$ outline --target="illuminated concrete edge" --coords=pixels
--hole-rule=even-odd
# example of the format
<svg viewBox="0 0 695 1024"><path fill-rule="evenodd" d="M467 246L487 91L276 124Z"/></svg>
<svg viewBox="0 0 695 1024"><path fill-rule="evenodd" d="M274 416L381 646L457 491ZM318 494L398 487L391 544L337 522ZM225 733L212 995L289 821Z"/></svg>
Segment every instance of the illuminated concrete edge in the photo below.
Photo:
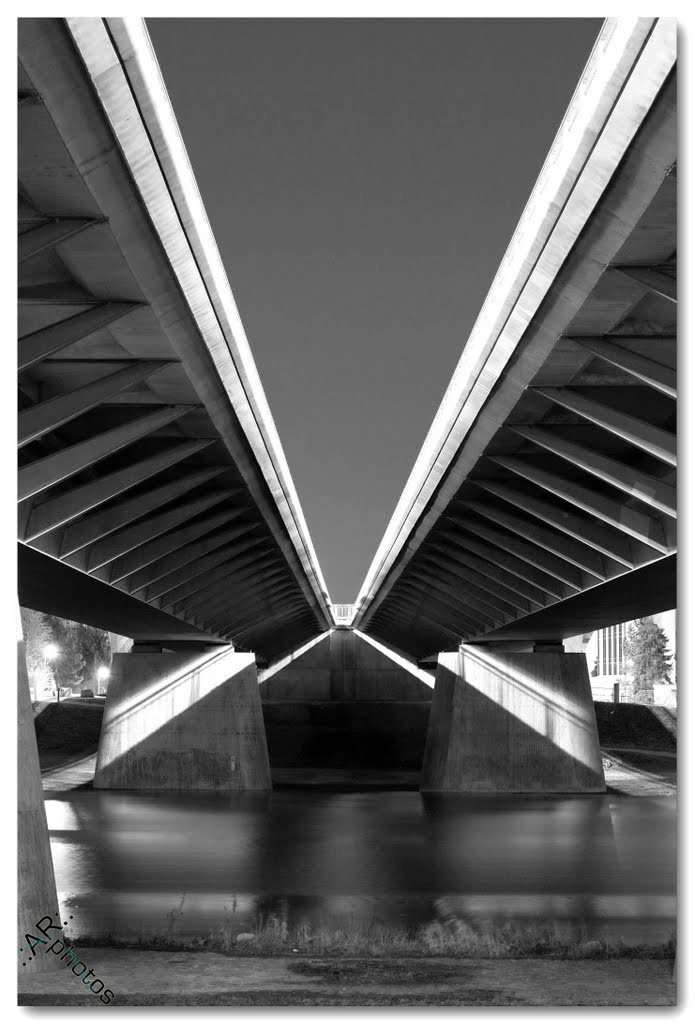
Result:
<svg viewBox="0 0 695 1024"><path fill-rule="evenodd" d="M271 493L327 626L334 625L330 600L290 471L196 182L144 21L138 18L77 18L66 18L66 24L83 61L116 140L144 202L207 349Z"/></svg>
<svg viewBox="0 0 695 1024"><path fill-rule="evenodd" d="M676 61L676 21L671 18L608 18L607 18L555 139L438 410L366 576L355 605L352 626L366 626L365 615L395 577L389 575L400 556L402 565L417 549L426 534L422 522L433 523L452 498L445 479L504 372L568 256L573 249Z"/></svg>
<svg viewBox="0 0 695 1024"><path fill-rule="evenodd" d="M556 653L504 654L470 646L457 653L440 654L424 757L421 789L426 791L535 793L606 792L599 739L585 655Z"/></svg>
<svg viewBox="0 0 695 1024"><path fill-rule="evenodd" d="M209 791L268 790L272 788L267 748L254 655L227 650L222 653L193 658L188 654L160 653L134 653L114 655L102 726L94 783L94 788Z"/></svg>

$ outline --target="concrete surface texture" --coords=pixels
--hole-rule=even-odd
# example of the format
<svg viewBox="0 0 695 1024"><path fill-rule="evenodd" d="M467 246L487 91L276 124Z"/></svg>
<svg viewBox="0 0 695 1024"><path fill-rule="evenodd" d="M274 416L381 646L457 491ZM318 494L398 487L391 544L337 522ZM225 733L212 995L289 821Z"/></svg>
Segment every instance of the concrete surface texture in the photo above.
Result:
<svg viewBox="0 0 695 1024"><path fill-rule="evenodd" d="M672 976L673 962L669 960L616 959L551 961L538 959L456 960L441 958L351 960L346 958L230 957L213 953L169 952L78 947L81 962L88 965L113 993L112 1005L457 1005L638 1006L675 1005L676 989ZM102 1005L70 970L20 983L19 1005Z"/></svg>
<svg viewBox="0 0 695 1024"><path fill-rule="evenodd" d="M262 682L260 688L269 754L275 782L310 784L355 784L358 779L366 786L377 781L391 786L397 778L410 787L418 784L433 690L406 667L349 630L339 628Z"/></svg>
<svg viewBox="0 0 695 1024"><path fill-rule="evenodd" d="M432 690L400 663L360 638L351 629L339 628L260 684L261 696L263 700L374 701L430 701L432 696Z"/></svg>
<svg viewBox="0 0 695 1024"><path fill-rule="evenodd" d="M272 788L254 656L225 649L222 653L191 658L191 654L153 653L118 654L114 656L94 779L95 788L199 790L266 790Z"/></svg>
<svg viewBox="0 0 695 1024"><path fill-rule="evenodd" d="M422 790L473 792L605 792L605 786L598 735L585 656L550 652L527 654L506 654L469 646L454 654L440 654L423 765Z"/></svg>
<svg viewBox="0 0 695 1024"><path fill-rule="evenodd" d="M269 754L274 775L280 769L322 770L341 769L419 772L421 768L431 702L401 701L308 701L263 701L263 710Z"/></svg>
<svg viewBox="0 0 695 1024"><path fill-rule="evenodd" d="M20 619L18 614L17 676L18 680L18 898L17 905L19 970L33 974L54 970L56 966L44 956L33 955L25 937L34 934L43 944L45 936L37 932L36 924L48 915L52 917L58 908L55 882L39 766L39 762ZM37 945L38 951L46 947Z"/></svg>

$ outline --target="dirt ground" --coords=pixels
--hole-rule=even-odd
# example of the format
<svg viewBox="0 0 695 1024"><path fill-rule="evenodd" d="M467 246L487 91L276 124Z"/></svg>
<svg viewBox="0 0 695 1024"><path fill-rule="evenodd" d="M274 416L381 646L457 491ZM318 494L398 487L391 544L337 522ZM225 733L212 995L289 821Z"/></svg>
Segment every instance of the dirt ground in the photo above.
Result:
<svg viewBox="0 0 695 1024"><path fill-rule="evenodd" d="M179 953L80 947L79 956L115 995L110 1005L363 1006L666 1006L675 1005L676 997L672 960L535 960L361 959L262 957L227 957L213 953ZM55 971L32 976L20 974L19 1005L102 1005L71 971L58 967Z"/></svg>

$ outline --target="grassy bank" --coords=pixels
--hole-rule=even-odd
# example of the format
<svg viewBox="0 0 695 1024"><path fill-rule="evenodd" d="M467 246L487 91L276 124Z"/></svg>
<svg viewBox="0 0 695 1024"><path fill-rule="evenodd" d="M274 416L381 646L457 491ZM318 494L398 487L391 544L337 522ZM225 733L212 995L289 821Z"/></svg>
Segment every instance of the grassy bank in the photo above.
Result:
<svg viewBox="0 0 695 1024"><path fill-rule="evenodd" d="M664 943L635 946L585 928L580 923L569 930L566 923L496 924L481 922L475 927L461 921L432 922L414 931L380 925L363 926L355 925L340 929L303 923L291 928L275 916L256 924L253 931L240 933L238 924L226 924L203 938L190 940L177 937L173 926L158 935L131 941L120 941L110 936L80 936L71 941L77 946L174 951L208 951L229 955L281 956L294 954L339 957L442 957L494 959L545 958L586 960L623 958L668 959L675 956L675 935Z"/></svg>

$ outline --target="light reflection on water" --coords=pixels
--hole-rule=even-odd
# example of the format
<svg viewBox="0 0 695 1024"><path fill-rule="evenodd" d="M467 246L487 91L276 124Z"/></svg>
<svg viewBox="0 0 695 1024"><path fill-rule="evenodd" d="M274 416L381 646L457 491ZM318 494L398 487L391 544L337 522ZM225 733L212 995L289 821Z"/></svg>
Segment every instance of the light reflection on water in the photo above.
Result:
<svg viewBox="0 0 695 1024"><path fill-rule="evenodd" d="M399 792L348 793L292 791L232 795L123 793L85 790L52 795L46 802L58 890L63 907L73 914L76 933L129 939L170 932L184 938L203 937L224 924L241 932L253 927L258 919L274 913L291 927L306 920L311 926L398 925L413 930L430 921L465 921L480 927L489 922L552 920L572 928L580 921L591 932L615 934L627 941L662 941L673 931L675 915L675 800L670 798L580 797L470 797Z"/></svg>

